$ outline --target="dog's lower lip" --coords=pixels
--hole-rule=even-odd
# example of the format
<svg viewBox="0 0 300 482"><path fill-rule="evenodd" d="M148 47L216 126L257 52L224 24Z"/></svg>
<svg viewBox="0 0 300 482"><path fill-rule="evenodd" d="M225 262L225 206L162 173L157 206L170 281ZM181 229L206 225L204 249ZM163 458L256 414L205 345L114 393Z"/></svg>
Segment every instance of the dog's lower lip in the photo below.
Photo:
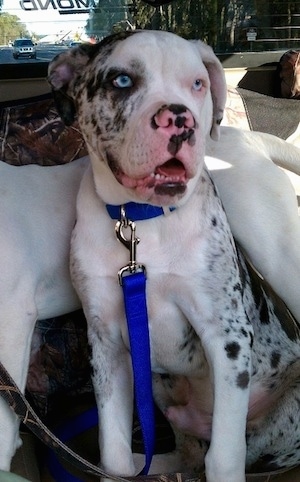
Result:
<svg viewBox="0 0 300 482"><path fill-rule="evenodd" d="M185 194L184 193L187 187L185 183L179 182L167 182L165 183L161 183L156 185L154 189L155 193L159 195L164 195L173 196Z"/></svg>

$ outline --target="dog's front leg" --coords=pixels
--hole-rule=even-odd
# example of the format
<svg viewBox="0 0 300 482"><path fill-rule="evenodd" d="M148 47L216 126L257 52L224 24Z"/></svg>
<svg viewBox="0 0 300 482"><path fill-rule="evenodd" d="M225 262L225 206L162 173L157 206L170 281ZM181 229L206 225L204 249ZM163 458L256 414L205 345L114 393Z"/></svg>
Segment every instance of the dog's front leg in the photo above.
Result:
<svg viewBox="0 0 300 482"><path fill-rule="evenodd" d="M131 447L133 408L133 385L132 378L131 357L120 336L119 339L105 335L100 337L89 329L89 337L92 347L92 364L94 371L93 376L93 380L99 415L99 441L101 464L102 468L108 473L114 475L130 476L135 474L135 470Z"/></svg>
<svg viewBox="0 0 300 482"><path fill-rule="evenodd" d="M246 441L245 437L249 395L249 385L251 368L250 349L248 337L243 340L238 338L229 339L210 333L202 342L209 362L212 374L214 397L211 443L205 461L207 482L245 482L245 475Z"/></svg>
<svg viewBox="0 0 300 482"><path fill-rule="evenodd" d="M27 377L29 363L31 342L36 316L34 305L30 303L30 293L26 293L24 286L24 297L22 300L22 294L16 290L16 300L10 299L2 301L0 328L1 335L0 342L0 357L1 361L21 391L24 393ZM17 448L21 447L21 440L19 436L19 421L16 415L9 407L2 397L0 399L0 469L9 471L12 458Z"/></svg>

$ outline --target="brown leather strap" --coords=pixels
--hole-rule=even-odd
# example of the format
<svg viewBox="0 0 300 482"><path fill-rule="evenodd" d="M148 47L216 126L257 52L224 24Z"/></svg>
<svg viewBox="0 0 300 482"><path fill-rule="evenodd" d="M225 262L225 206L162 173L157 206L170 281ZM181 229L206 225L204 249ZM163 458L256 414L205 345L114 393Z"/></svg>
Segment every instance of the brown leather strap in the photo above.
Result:
<svg viewBox="0 0 300 482"><path fill-rule="evenodd" d="M64 444L47 428L37 415L0 361L0 394L23 423L46 445L54 451L57 455L73 465L73 466L82 471L97 477L105 477L120 482L129 482L127 481L141 482L201 482L201 477L195 475L178 473L170 474L163 474L147 476L120 477L109 474L93 464L87 461Z"/></svg>

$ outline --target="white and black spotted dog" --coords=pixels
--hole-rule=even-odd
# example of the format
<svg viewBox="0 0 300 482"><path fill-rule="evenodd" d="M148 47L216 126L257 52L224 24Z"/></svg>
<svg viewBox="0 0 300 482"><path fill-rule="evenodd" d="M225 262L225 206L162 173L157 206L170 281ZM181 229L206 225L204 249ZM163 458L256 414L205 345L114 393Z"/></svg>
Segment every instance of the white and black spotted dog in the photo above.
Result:
<svg viewBox="0 0 300 482"><path fill-rule="evenodd" d="M115 237L115 221L107 213L107 205L127 208L127 203L136 203L136 211L145 204L164 208L161 215L136 221L136 233L140 240L137 249L137 259L147 268L147 293L154 391L156 401L172 423L176 436L176 451L158 462L163 470L200 470L204 462L208 482L244 482L246 470L293 466L300 462L299 388L300 358L299 330L282 303L277 304L275 295L248 270L242 255L235 246L220 199L204 164L205 150L209 137L218 138L225 101L226 89L222 67L210 48L201 42L189 42L171 33L138 31L109 37L97 45L80 47L60 55L50 64L49 77L60 112L66 123L71 123L76 112L89 152L91 163L82 180L77 203L77 220L71 243L71 274L87 318L94 373L94 384L100 420L99 440L102 466L108 473L130 476L136 473L131 447L133 404L132 370L122 291L116 274L128 261L128 252Z"/></svg>

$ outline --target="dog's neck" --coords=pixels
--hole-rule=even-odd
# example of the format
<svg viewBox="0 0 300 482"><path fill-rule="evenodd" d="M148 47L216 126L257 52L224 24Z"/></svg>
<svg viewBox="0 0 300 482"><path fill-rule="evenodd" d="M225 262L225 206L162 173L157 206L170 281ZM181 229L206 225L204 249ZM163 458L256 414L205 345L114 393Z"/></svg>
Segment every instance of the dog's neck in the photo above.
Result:
<svg viewBox="0 0 300 482"><path fill-rule="evenodd" d="M121 211L123 207L125 211L126 217L132 221L148 220L162 215L168 215L177 208L173 207L163 207L155 206L148 204L143 204L132 202L130 202L123 205L116 205L106 204L106 208L111 218L116 220L120 220L122 216Z"/></svg>

